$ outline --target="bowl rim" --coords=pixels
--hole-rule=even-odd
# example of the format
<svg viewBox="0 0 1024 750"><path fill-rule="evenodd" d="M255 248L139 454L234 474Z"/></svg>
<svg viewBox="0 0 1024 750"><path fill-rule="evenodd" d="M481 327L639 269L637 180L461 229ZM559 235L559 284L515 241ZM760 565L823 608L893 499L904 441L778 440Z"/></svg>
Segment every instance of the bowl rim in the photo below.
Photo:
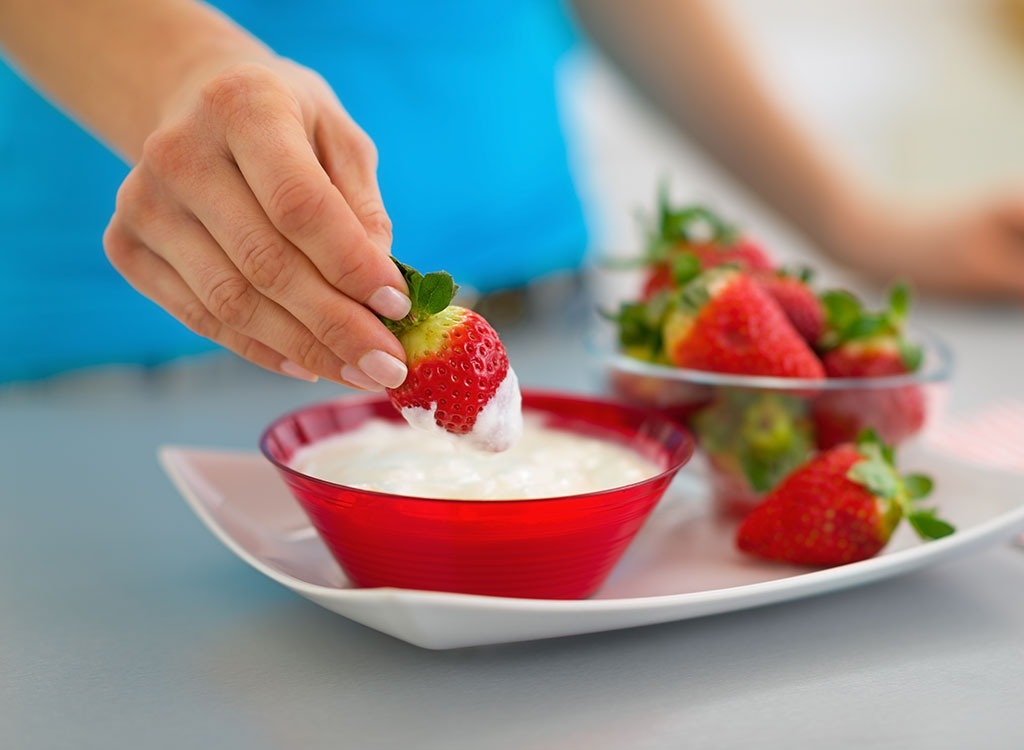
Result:
<svg viewBox="0 0 1024 750"><path fill-rule="evenodd" d="M683 441L681 457L656 474L638 481L589 492L545 497L484 499L439 498L410 495L360 488L329 481L305 473L277 459L271 452L268 446L271 434L281 424L305 412L340 404L353 405L389 403L387 394L366 393L346 394L333 398L309 403L286 412L273 419L262 431L259 440L259 448L264 457L278 470L292 476L328 487L361 493L388 500L414 501L422 503L493 506L498 505L533 503L537 504L575 499L600 497L648 484L652 484L673 476L691 461L696 450L696 440L685 426L655 409L629 404L616 399L577 393L545 389L523 388L522 393L524 399L556 399L600 407L610 407L661 424L676 433ZM531 408L524 403L524 411Z"/></svg>
<svg viewBox="0 0 1024 750"><path fill-rule="evenodd" d="M934 354L934 360L929 363L926 357L925 368L910 373L872 377L826 377L820 379L746 375L699 370L652 363L630 357L616 348L605 346L591 339L592 350L604 359L610 369L674 382L703 385L779 391L819 392L824 391L886 389L945 382L951 380L954 364L954 355L947 343L932 331L915 325L907 328L910 341L924 346L926 354Z"/></svg>

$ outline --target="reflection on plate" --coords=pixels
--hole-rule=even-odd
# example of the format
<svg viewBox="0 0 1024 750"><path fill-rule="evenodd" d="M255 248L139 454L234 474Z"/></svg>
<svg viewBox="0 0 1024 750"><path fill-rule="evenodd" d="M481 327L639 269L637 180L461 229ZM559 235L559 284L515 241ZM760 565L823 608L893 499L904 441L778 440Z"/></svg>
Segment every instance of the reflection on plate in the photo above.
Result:
<svg viewBox="0 0 1024 750"><path fill-rule="evenodd" d="M958 529L956 535L922 544L904 524L880 557L823 571L763 563L744 557L732 549L732 525L717 522L706 510L699 464L681 474L602 589L590 599L579 601L512 599L396 589L358 589L351 586L269 464L257 454L168 446L159 450L162 466L198 516L225 545L257 570L312 601L367 626L424 648L440 649L520 641L633 627L698 617L790 600L892 577L1009 538L1024 529L1024 499L1019 491L1019 475L982 470L931 454L905 450L900 461L909 470L925 469L936 478L935 502Z"/></svg>

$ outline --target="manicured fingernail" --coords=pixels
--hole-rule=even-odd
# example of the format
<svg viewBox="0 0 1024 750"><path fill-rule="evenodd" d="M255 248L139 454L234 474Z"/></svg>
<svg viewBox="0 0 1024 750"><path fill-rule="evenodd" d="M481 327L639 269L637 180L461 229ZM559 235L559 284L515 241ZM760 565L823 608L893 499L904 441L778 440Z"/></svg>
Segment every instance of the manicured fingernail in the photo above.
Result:
<svg viewBox="0 0 1024 750"><path fill-rule="evenodd" d="M385 286L376 290L367 300L368 306L382 316L391 320L400 320L408 314L411 308L411 303L409 297L393 287Z"/></svg>
<svg viewBox="0 0 1024 750"><path fill-rule="evenodd" d="M375 392L380 392L385 390L384 386L369 377L358 368L352 365L346 364L341 371L341 378L351 385L364 390Z"/></svg>
<svg viewBox="0 0 1024 750"><path fill-rule="evenodd" d="M290 360L285 360L280 364L280 369L282 373L290 377L310 382L317 382L320 378L294 362Z"/></svg>
<svg viewBox="0 0 1024 750"><path fill-rule="evenodd" d="M407 374L407 366L391 355L381 350L373 350L362 356L357 363L358 367L371 378L387 388L396 388L403 383Z"/></svg>

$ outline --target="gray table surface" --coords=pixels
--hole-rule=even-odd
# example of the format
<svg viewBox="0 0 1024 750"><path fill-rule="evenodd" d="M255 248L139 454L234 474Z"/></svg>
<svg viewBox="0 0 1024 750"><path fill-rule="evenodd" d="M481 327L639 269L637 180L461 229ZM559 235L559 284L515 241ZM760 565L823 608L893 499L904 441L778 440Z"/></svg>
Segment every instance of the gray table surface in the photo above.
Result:
<svg viewBox="0 0 1024 750"><path fill-rule="evenodd" d="M308 385L277 377L230 358L212 356L148 372L129 369L104 370L0 389L0 748L594 748L763 747L1024 748L1024 550L1002 543L959 559L861 588L732 614L608 633L441 652L422 650L347 620L300 598L249 568L212 537L182 501L155 461L155 450L164 443L253 449L260 429L279 412L338 393L331 384ZM1024 398L1020 361L1024 332L1018 310L934 305L919 308L920 320L945 332L959 358L951 411L963 413L997 398ZM584 303L548 302L547 316L505 326L504 337L524 385L598 391L603 383L579 339Z"/></svg>

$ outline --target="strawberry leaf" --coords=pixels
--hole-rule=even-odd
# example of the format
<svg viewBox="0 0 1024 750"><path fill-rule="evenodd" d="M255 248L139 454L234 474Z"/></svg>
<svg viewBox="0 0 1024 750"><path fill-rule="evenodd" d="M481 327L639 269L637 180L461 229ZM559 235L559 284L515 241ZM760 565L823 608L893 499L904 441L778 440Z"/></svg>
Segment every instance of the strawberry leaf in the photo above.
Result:
<svg viewBox="0 0 1024 750"><path fill-rule="evenodd" d="M889 303L888 316L894 325L900 323L906 318L910 307L910 291L906 284L902 283L898 283L891 288L889 295Z"/></svg>
<svg viewBox="0 0 1024 750"><path fill-rule="evenodd" d="M425 276L414 268L392 257L392 260L400 270L407 284L411 305L410 312L402 320L394 321L378 316L389 330L397 335L419 324L428 318L442 311L449 306L458 288L450 274L443 271L429 273Z"/></svg>
<svg viewBox="0 0 1024 750"><path fill-rule="evenodd" d="M808 285L814 281L814 271L810 266L803 265L792 267L782 267L776 272L779 277L794 279Z"/></svg>
<svg viewBox="0 0 1024 750"><path fill-rule="evenodd" d="M908 372L914 372L919 369L923 361L923 351L921 347L910 343L902 339L899 344L900 352L900 358Z"/></svg>
<svg viewBox="0 0 1024 750"><path fill-rule="evenodd" d="M938 539L949 535L955 532L955 527L936 516L934 509L916 509L907 514L908 521L921 538L928 540Z"/></svg>
<svg viewBox="0 0 1024 750"><path fill-rule="evenodd" d="M671 242L704 242L724 246L732 246L739 236L736 227L725 221L716 213L703 205L696 204L675 208L671 206L666 182L662 182L659 187L658 202L659 213L657 235L659 239Z"/></svg>
<svg viewBox="0 0 1024 750"><path fill-rule="evenodd" d="M868 312L856 296L845 290L831 290L820 295L826 315L826 331L822 338L823 349L833 349L852 341L867 341L873 339L890 339L900 346L908 371L916 370L920 363L920 351L903 340L903 328L910 306L910 290L905 284L899 283L890 288L887 308L879 312Z"/></svg>
<svg viewBox="0 0 1024 750"><path fill-rule="evenodd" d="M933 488L934 484L931 478L927 476L918 474L903 476L903 484L909 500L917 500L925 497L930 494Z"/></svg>
<svg viewBox="0 0 1024 750"><path fill-rule="evenodd" d="M422 278L418 291L418 301L421 310L428 315L432 315L441 312L451 303L457 288L451 275L445 272L431 272Z"/></svg>
<svg viewBox="0 0 1024 750"><path fill-rule="evenodd" d="M674 283L678 288L688 283L699 275L702 269L700 260L693 252L685 251L675 255L670 259L672 278Z"/></svg>
<svg viewBox="0 0 1024 750"><path fill-rule="evenodd" d="M853 481L865 487L876 496L889 500L896 499L900 490L900 479L891 466L886 463L878 451L877 455L854 464L847 473L847 477Z"/></svg>
<svg viewBox="0 0 1024 750"><path fill-rule="evenodd" d="M869 428L862 431L857 440L857 448L863 459L851 467L847 474L848 478L864 486L877 496L889 500L897 499L903 490L902 480L895 468L893 449L881 441L876 432Z"/></svg>
<svg viewBox="0 0 1024 750"><path fill-rule="evenodd" d="M625 303L613 318L618 324L619 343L626 348L639 348L655 352L660 348L661 340L661 326L657 316L647 305L640 303Z"/></svg>

